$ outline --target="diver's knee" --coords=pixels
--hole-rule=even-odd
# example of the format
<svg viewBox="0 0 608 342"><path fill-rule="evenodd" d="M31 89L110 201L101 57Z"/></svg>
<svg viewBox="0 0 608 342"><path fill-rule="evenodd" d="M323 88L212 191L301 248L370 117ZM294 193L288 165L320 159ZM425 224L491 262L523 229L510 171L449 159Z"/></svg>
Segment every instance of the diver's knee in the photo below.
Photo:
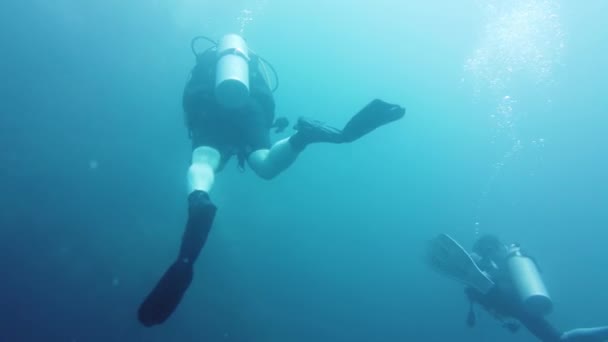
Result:
<svg viewBox="0 0 608 342"><path fill-rule="evenodd" d="M255 151L250 154L247 160L249 165L256 175L265 180L270 180L276 177L280 173L270 158L270 151L264 149Z"/></svg>
<svg viewBox="0 0 608 342"><path fill-rule="evenodd" d="M214 177L215 173L212 166L208 164L198 164L194 163L189 166L188 170L188 174L191 176L196 177Z"/></svg>
<svg viewBox="0 0 608 342"><path fill-rule="evenodd" d="M200 146L193 150L192 155L192 165L209 165L214 171L218 169L221 159L221 155L218 150L211 147L205 146Z"/></svg>
<svg viewBox="0 0 608 342"><path fill-rule="evenodd" d="M266 180L271 180L277 177L279 173L279 172L273 170L269 170L269 168L261 168L263 169L255 170L254 171L261 179Z"/></svg>
<svg viewBox="0 0 608 342"><path fill-rule="evenodd" d="M197 190L203 191L209 193L214 184L215 176L214 171L210 165L206 164L192 164L189 168L187 174L188 189L189 193L191 193Z"/></svg>
<svg viewBox="0 0 608 342"><path fill-rule="evenodd" d="M250 163L250 166L256 175L265 180L271 180L275 178L280 172L272 165L266 162L263 162L259 163Z"/></svg>
<svg viewBox="0 0 608 342"><path fill-rule="evenodd" d="M219 167L221 159L221 154L217 150L210 147L202 146L195 149L192 154L192 163L188 169L187 177L189 193L198 190L209 192L213 186L215 178L215 172Z"/></svg>

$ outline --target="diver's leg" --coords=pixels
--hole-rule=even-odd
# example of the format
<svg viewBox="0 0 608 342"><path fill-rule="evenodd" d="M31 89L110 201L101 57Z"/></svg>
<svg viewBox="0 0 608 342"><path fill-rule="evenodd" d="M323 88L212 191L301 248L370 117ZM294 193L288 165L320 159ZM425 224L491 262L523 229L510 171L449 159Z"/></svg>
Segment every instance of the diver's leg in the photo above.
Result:
<svg viewBox="0 0 608 342"><path fill-rule="evenodd" d="M272 179L292 165L301 151L310 144L323 142L328 143L342 143L342 132L337 129L318 121L304 118L300 118L295 128L297 132L288 138L279 141L270 147L267 128L263 130L258 129L257 136L253 135L251 147L253 151L247 159L250 166L259 176L265 179Z"/></svg>
<svg viewBox="0 0 608 342"><path fill-rule="evenodd" d="M215 173L219 167L221 159L221 155L219 151L211 147L206 146L202 146L195 149L192 154L192 163L188 171L188 182L189 188L188 205L188 219L185 231L182 240L178 261L188 264L191 264L195 262L205 242L215 216L216 208L209 198L209 193L213 185L215 178Z"/></svg>
<svg viewBox="0 0 608 342"><path fill-rule="evenodd" d="M295 161L299 153L305 149L308 145L315 143L328 143L339 144L353 141L372 130L370 127L378 123L367 117L376 114L387 114L381 110L387 111L402 111L400 107L388 104L384 107L376 102L372 102L376 105L369 105L363 110L352 118L346 126L349 134L345 135L342 131L319 121L303 117L299 118L297 123L294 128L298 131L290 137L282 140L276 143L270 148L263 144L253 144L254 150L248 157L248 162L251 168L261 177L265 179L272 179L285 170ZM252 141L263 141L264 135L268 133L258 133L259 137L254 137ZM379 118L386 120L386 115L378 115Z"/></svg>
<svg viewBox="0 0 608 342"><path fill-rule="evenodd" d="M275 177L292 165L301 151L310 144L323 142L328 143L342 143L342 132L337 129L318 121L302 118L301 117L295 127L298 131L288 138L281 140L277 142L269 148L262 143L253 145L254 150L247 159L250 166L259 176L265 179L271 179Z"/></svg>
<svg viewBox="0 0 608 342"><path fill-rule="evenodd" d="M188 176L187 174L188 181L189 193L199 190L209 193L214 183L215 178L215 174L220 164L221 156L219 151L211 147L206 146L202 146L193 150L192 157L192 163L188 170Z"/></svg>
<svg viewBox="0 0 608 342"><path fill-rule="evenodd" d="M216 207L211 201L208 194L212 187L214 181L215 173L219 166L221 158L220 153L214 148L202 146L193 150L192 163L188 171L188 183L190 192L188 198L188 218L182 240L178 257L161 278L155 287L139 308L138 315L140 322L146 326L150 326L163 323L177 307L192 280L193 274L193 265L200 253L205 243L216 213Z"/></svg>
<svg viewBox="0 0 608 342"><path fill-rule="evenodd" d="M268 140L268 128L258 126L249 128L250 139L253 152L248 156L248 162L251 168L261 177L265 179L272 179L285 170L296 160L298 154L307 146L314 143L329 143L340 144L354 141L383 125L402 118L405 113L405 109L397 105L387 103L380 100L374 100L352 117L343 130L338 129L319 121L301 117L294 128L298 131L293 135L276 143L270 148L263 143Z"/></svg>
<svg viewBox="0 0 608 342"><path fill-rule="evenodd" d="M277 142L269 149L260 149L251 153L248 158L248 163L253 171L263 179L272 179L292 165L297 158L299 151L296 150L289 141L290 137Z"/></svg>
<svg viewBox="0 0 608 342"><path fill-rule="evenodd" d="M252 170L259 176L264 179L272 179L285 170L295 161L300 151L304 148L305 144L298 146L294 145L294 136L300 134L300 131L290 137L271 144L270 134L270 130L263 115L253 116L251 121L247 122L242 128L243 143L246 147L244 153L248 153L247 157L247 161Z"/></svg>
<svg viewBox="0 0 608 342"><path fill-rule="evenodd" d="M599 342L608 340L608 326L602 326L604 327L586 328L574 329L567 332L563 333L561 337L561 341L576 342Z"/></svg>

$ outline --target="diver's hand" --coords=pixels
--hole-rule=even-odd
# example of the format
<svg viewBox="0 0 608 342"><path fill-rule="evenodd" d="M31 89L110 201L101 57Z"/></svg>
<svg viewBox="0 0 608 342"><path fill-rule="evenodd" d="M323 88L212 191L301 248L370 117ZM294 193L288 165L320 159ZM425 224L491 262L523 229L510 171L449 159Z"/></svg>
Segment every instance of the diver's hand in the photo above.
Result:
<svg viewBox="0 0 608 342"><path fill-rule="evenodd" d="M280 117L276 118L271 128L276 128L275 133L280 133L284 131L289 125L289 120L285 117Z"/></svg>

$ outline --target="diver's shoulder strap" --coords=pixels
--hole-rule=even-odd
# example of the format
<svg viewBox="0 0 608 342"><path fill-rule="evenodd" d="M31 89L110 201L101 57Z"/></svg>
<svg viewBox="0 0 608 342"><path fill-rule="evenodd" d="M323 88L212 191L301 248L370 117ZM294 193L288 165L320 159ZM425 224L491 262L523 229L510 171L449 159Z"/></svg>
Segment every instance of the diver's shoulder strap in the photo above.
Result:
<svg viewBox="0 0 608 342"><path fill-rule="evenodd" d="M196 63L194 67L191 72L191 76L187 86L194 86L199 87L204 84L208 88L212 89L214 82L215 78L216 48L211 48L200 54L196 58Z"/></svg>

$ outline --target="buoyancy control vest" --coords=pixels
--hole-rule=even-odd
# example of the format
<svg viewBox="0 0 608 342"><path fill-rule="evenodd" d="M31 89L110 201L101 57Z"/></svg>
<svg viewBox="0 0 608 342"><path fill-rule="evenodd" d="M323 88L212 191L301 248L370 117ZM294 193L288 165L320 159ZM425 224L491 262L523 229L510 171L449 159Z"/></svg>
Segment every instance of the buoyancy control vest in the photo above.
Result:
<svg viewBox="0 0 608 342"><path fill-rule="evenodd" d="M197 124L197 118L206 115L229 115L235 111L247 111L255 107L263 113L265 122L270 128L273 124L275 113L275 104L272 90L269 85L268 75L266 65L261 57L253 53L249 54L249 101L241 108L226 108L217 101L215 94L218 54L216 45L199 54L195 52L196 58L196 64L192 70L183 93L183 106L186 123L190 130Z"/></svg>

